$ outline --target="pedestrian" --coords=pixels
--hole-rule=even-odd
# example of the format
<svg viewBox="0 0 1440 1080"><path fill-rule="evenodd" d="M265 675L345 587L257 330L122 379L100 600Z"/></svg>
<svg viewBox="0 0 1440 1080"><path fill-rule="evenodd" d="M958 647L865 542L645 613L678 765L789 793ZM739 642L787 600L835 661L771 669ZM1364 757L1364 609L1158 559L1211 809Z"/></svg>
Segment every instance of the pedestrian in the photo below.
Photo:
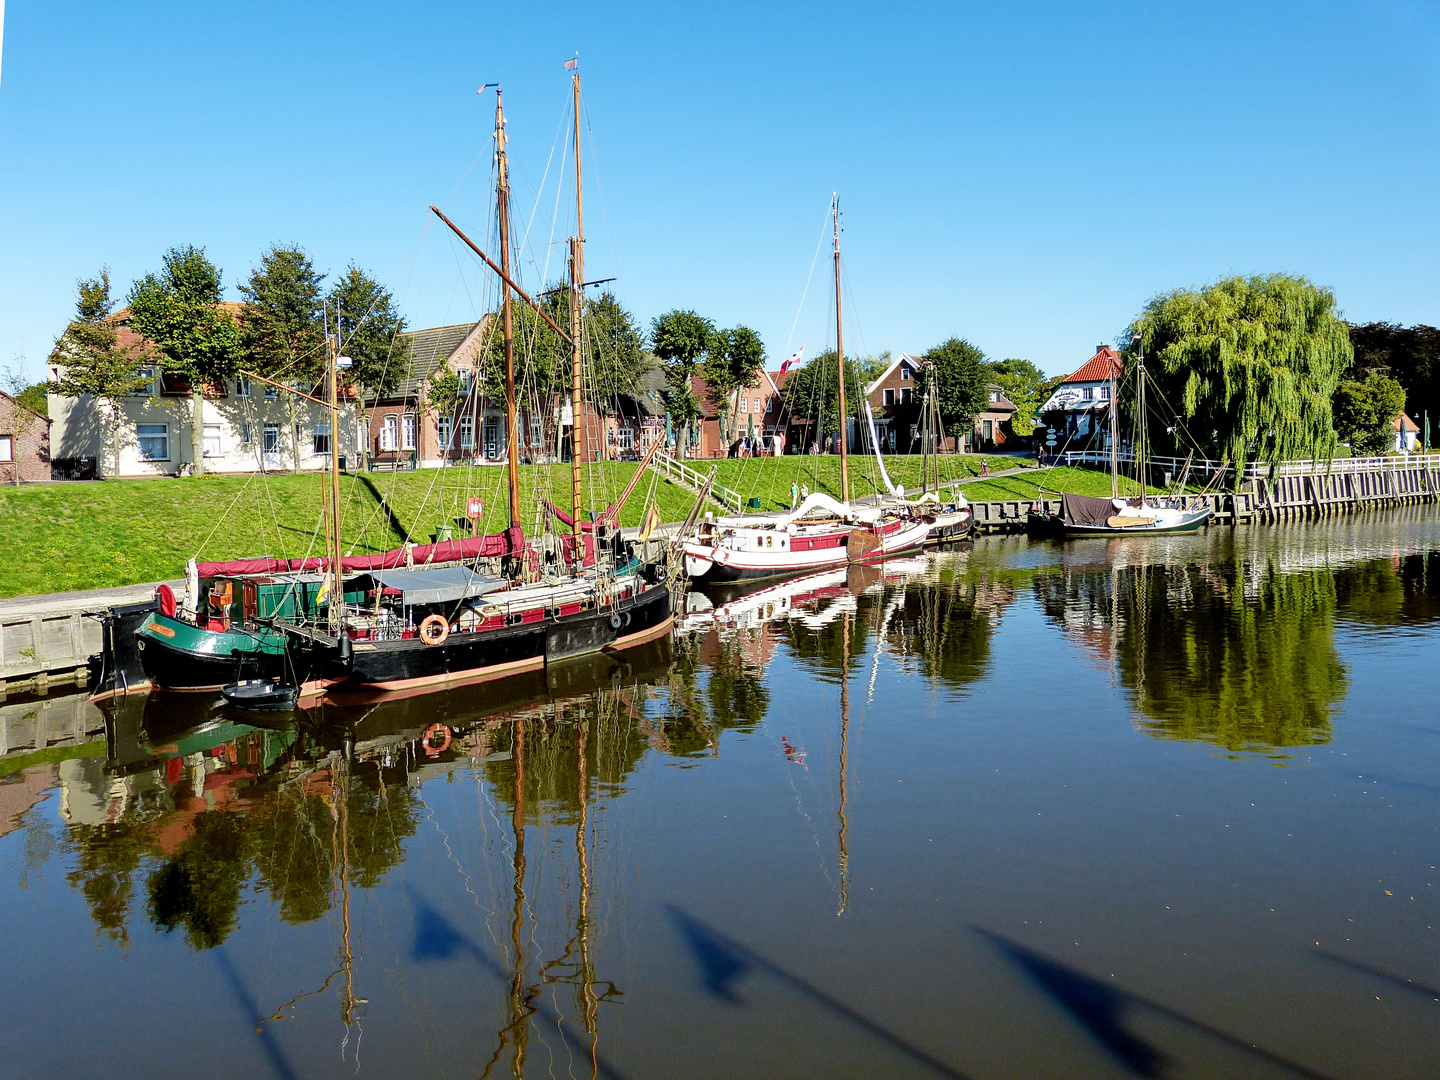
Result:
<svg viewBox="0 0 1440 1080"><path fill-rule="evenodd" d="M793 482L790 486L790 506L793 511L799 505L799 487L797 483Z"/></svg>
<svg viewBox="0 0 1440 1080"><path fill-rule="evenodd" d="M987 459L982 458L980 469L980 475L984 476L989 474L988 473Z"/></svg>
<svg viewBox="0 0 1440 1080"><path fill-rule="evenodd" d="M810 491L807 484L801 486L800 490L802 502L809 497Z"/></svg>

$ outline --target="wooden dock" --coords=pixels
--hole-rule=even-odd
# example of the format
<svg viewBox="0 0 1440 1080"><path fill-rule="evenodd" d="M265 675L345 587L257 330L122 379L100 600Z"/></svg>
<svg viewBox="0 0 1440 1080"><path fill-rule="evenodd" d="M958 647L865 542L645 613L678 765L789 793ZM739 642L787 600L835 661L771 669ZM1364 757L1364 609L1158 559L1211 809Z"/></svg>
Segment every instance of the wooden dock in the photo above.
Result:
<svg viewBox="0 0 1440 1080"><path fill-rule="evenodd" d="M1440 502L1440 454L1398 455L1376 458L1286 462L1278 466L1252 465L1246 469L1238 489L1197 496L1212 508L1214 523L1227 525L1294 520L1396 506ZM1023 531L1035 500L972 501L976 533ZM1218 488L1234 484L1233 469L1220 476L1221 463L1191 461L1191 477L1202 482L1215 481ZM1159 459L1151 463L1151 483L1162 487L1183 471L1185 463L1176 459ZM1109 469L1108 454L1091 452L1064 456L1063 464ZM1061 499L1054 497L1042 499L1045 513L1059 513Z"/></svg>

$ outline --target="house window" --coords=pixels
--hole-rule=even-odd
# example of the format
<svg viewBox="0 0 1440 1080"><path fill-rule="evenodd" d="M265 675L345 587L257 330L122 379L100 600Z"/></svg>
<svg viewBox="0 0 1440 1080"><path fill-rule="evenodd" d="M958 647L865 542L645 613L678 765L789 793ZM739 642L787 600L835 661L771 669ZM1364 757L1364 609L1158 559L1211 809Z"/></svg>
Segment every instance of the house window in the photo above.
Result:
<svg viewBox="0 0 1440 1080"><path fill-rule="evenodd" d="M621 450L633 450L635 441L634 438L634 429L629 427L623 427L619 429L618 438L618 444Z"/></svg>
<svg viewBox="0 0 1440 1080"><path fill-rule="evenodd" d="M1109 387L1108 386L1102 386L1098 388L1098 398L1102 401L1109 401Z"/></svg>
<svg viewBox="0 0 1440 1080"><path fill-rule="evenodd" d="M280 429L278 425L266 424L263 430L263 451L267 454L277 454L280 450Z"/></svg>
<svg viewBox="0 0 1440 1080"><path fill-rule="evenodd" d="M203 457L218 457L222 455L220 425L208 425L203 425Z"/></svg>
<svg viewBox="0 0 1440 1080"><path fill-rule="evenodd" d="M154 396L157 392L156 380L158 380L160 373L158 368L153 366L143 366L137 372L150 380L149 385L143 387L130 396L137 397L145 397Z"/></svg>
<svg viewBox="0 0 1440 1080"><path fill-rule="evenodd" d="M244 376L238 376L235 380L235 397L248 398L251 396L251 384L249 378Z"/></svg>
<svg viewBox="0 0 1440 1080"><path fill-rule="evenodd" d="M437 431L440 445L443 450L448 450L452 444L452 422L450 416L441 416L437 418Z"/></svg>
<svg viewBox="0 0 1440 1080"><path fill-rule="evenodd" d="M888 429L888 448L892 453L896 450L896 430L892 427Z"/></svg>
<svg viewBox="0 0 1440 1080"><path fill-rule="evenodd" d="M989 420L983 420L983 438L988 444L993 438L993 421Z"/></svg>
<svg viewBox="0 0 1440 1080"><path fill-rule="evenodd" d="M394 451L397 445L398 427L398 418L394 415L388 415L383 420L380 433L380 451Z"/></svg>
<svg viewBox="0 0 1440 1080"><path fill-rule="evenodd" d="M321 455L330 453L331 432L330 425L326 424L314 424L312 431L313 454Z"/></svg>
<svg viewBox="0 0 1440 1080"><path fill-rule="evenodd" d="M540 418L532 417L530 424L530 443L533 448L538 448L542 446L542 427Z"/></svg>
<svg viewBox="0 0 1440 1080"><path fill-rule="evenodd" d="M136 431L139 456L141 461L161 462L170 460L167 424L137 424Z"/></svg>
<svg viewBox="0 0 1440 1080"><path fill-rule="evenodd" d="M467 415L460 418L459 429L460 443L461 449L470 449L473 445L473 436L474 422L473 417Z"/></svg>
<svg viewBox="0 0 1440 1080"><path fill-rule="evenodd" d="M748 412L748 398L742 397L739 402L740 406L740 411L744 413Z"/></svg>
<svg viewBox="0 0 1440 1080"><path fill-rule="evenodd" d="M761 399L756 397L753 401L753 412L757 414L762 414Z"/></svg>
<svg viewBox="0 0 1440 1080"><path fill-rule="evenodd" d="M416 416L412 414L403 417L403 449L408 450L414 450L416 446Z"/></svg>
<svg viewBox="0 0 1440 1080"><path fill-rule="evenodd" d="M1000 392L992 389L989 393L989 401L992 403L999 403Z"/></svg>
<svg viewBox="0 0 1440 1080"><path fill-rule="evenodd" d="M910 380L911 376L911 372L908 367L902 366L901 369L900 376L902 380Z"/></svg>
<svg viewBox="0 0 1440 1080"><path fill-rule="evenodd" d="M272 385L266 384L264 389L263 396L267 399L275 399L278 395L278 388Z"/></svg>
<svg viewBox="0 0 1440 1080"><path fill-rule="evenodd" d="M248 422L242 422L241 427L241 442L242 446L250 446L252 442L251 428Z"/></svg>
<svg viewBox="0 0 1440 1080"><path fill-rule="evenodd" d="M912 392L911 388L907 387L901 390L901 404L909 405L912 400Z"/></svg>
<svg viewBox="0 0 1440 1080"><path fill-rule="evenodd" d="M887 406L893 406L895 403L895 390L888 388L883 391L883 404Z"/></svg>
<svg viewBox="0 0 1440 1080"><path fill-rule="evenodd" d="M1081 394L1081 399L1085 401L1091 401L1093 397L1094 388L1087 386L1082 389Z"/></svg>
<svg viewBox="0 0 1440 1080"><path fill-rule="evenodd" d="M0 435L0 462L13 462L14 458L13 443L13 437L9 435Z"/></svg>

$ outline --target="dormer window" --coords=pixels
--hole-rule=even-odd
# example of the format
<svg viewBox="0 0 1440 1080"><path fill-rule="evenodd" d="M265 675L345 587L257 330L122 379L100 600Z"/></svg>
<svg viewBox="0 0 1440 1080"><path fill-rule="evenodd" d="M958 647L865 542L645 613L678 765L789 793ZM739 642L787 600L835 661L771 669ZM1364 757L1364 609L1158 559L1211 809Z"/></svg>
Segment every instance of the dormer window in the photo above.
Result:
<svg viewBox="0 0 1440 1080"><path fill-rule="evenodd" d="M249 378L244 376L238 376L235 380L235 396L241 398L249 398L251 395L251 386Z"/></svg>
<svg viewBox="0 0 1440 1080"><path fill-rule="evenodd" d="M989 401L992 403L998 403L1000 396L999 392L995 390L991 390L989 393Z"/></svg>

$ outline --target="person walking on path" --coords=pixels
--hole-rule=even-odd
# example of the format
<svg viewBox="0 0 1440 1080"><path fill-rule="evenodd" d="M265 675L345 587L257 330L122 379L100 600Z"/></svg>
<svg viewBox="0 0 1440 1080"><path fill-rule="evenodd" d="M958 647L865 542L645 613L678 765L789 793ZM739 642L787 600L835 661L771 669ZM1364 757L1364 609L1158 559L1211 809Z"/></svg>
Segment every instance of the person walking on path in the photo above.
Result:
<svg viewBox="0 0 1440 1080"><path fill-rule="evenodd" d="M799 487L797 483L793 482L790 486L790 507L793 511L799 504Z"/></svg>
<svg viewBox="0 0 1440 1080"><path fill-rule="evenodd" d="M980 475L984 476L988 474L988 465L986 459L982 458L980 469Z"/></svg>

